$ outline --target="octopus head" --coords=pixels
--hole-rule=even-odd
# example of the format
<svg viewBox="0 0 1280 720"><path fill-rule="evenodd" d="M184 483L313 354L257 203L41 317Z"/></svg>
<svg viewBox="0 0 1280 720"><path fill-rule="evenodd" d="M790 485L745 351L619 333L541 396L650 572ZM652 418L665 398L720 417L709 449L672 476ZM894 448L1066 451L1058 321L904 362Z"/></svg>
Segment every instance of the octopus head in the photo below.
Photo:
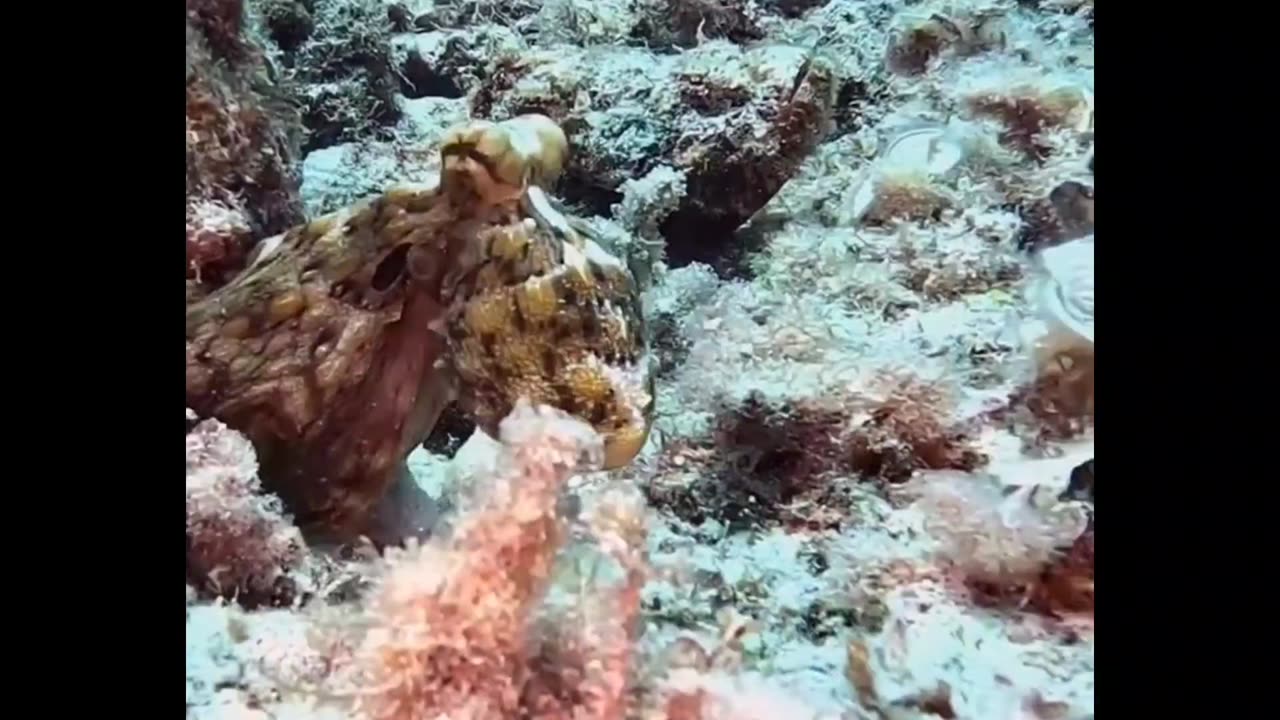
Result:
<svg viewBox="0 0 1280 720"><path fill-rule="evenodd" d="M484 225L470 238L456 269L446 281L446 294L452 301L445 331L463 405L490 435L521 398L558 408L590 423L605 441L605 468L627 465L644 446L650 431L654 403L653 368L637 284L625 265L593 240L578 233L542 191L561 173L569 151L564 134L550 119L532 114L499 123L470 123L449 134L444 144L442 185L455 201L515 208L506 222Z"/></svg>

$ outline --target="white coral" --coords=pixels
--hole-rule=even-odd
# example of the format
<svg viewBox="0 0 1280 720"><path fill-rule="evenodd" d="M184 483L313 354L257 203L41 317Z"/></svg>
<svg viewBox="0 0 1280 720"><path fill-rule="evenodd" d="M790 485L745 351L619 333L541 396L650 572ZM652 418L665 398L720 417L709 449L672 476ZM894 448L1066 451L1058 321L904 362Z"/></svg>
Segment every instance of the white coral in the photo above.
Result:
<svg viewBox="0 0 1280 720"><path fill-rule="evenodd" d="M1044 320L1052 325L1068 330L1093 344L1094 337L1094 236L1089 236L1043 250L1038 258L1044 274L1033 287L1033 299Z"/></svg>

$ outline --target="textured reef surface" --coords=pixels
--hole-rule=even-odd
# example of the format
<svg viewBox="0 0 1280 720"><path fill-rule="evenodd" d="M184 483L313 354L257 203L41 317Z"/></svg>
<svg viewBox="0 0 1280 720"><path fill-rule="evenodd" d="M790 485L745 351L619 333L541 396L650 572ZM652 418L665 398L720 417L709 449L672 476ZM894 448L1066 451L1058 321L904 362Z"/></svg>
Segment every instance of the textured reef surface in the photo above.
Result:
<svg viewBox="0 0 1280 720"><path fill-rule="evenodd" d="M187 0L187 717L192 718L500 718L1081 720L1093 717L1093 2L1079 0Z"/></svg>

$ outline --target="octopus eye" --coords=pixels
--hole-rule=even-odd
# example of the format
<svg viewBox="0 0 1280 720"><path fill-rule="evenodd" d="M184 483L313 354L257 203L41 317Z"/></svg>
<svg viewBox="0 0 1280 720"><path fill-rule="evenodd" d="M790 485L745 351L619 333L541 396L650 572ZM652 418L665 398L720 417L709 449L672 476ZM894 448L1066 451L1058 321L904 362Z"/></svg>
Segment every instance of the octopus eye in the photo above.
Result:
<svg viewBox="0 0 1280 720"><path fill-rule="evenodd" d="M402 243L389 252L380 262L374 272L370 284L375 291L382 292L388 290L405 272L407 255L411 245L407 243Z"/></svg>

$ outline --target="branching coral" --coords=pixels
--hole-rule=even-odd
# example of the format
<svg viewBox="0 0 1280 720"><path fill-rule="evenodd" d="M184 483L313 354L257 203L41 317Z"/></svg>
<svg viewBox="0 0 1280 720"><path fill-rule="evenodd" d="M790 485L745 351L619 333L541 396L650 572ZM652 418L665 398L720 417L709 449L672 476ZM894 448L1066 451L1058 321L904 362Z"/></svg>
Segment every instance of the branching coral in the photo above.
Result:
<svg viewBox="0 0 1280 720"><path fill-rule="evenodd" d="M567 607L557 607L549 602L532 635L537 639L528 663L530 675L523 689L522 704L531 718L597 718L601 720L623 718L635 647L640 627L641 590L649 574L644 550L647 532L644 522L644 499L633 489L612 489L592 503L590 529L604 553L621 572L621 580L610 583L604 592L577 593ZM593 564L592 580L600 582L599 562Z"/></svg>
<svg viewBox="0 0 1280 720"><path fill-rule="evenodd" d="M248 440L216 420L207 420L198 424L187 436L186 512L187 516L187 579L197 587L227 597L234 597L248 606L289 599L291 589L288 583L280 584L290 572L299 568L304 560L306 549L299 531L282 512L279 498L261 493L254 451Z"/></svg>
<svg viewBox="0 0 1280 720"><path fill-rule="evenodd" d="M592 608L574 643L530 645L534 614L548 587L554 561L566 540L567 526L558 511L558 501L571 475L582 467L599 467L603 451L600 439L585 424L554 411L521 403L499 428L505 451L496 475L483 490L479 505L465 515L449 540L393 552L368 608L370 629L357 652L356 708L360 716L385 720L454 717L493 718L528 712L534 717L561 717L552 710L566 699L591 712L583 717L618 718L626 682L628 649L631 645L642 564L635 547L643 541L633 503L604 502L596 524L603 548L626 566L627 576L612 608ZM534 657L563 659L574 652L579 659L572 687L549 687L548 674L530 661ZM618 633L604 618L633 617Z"/></svg>

